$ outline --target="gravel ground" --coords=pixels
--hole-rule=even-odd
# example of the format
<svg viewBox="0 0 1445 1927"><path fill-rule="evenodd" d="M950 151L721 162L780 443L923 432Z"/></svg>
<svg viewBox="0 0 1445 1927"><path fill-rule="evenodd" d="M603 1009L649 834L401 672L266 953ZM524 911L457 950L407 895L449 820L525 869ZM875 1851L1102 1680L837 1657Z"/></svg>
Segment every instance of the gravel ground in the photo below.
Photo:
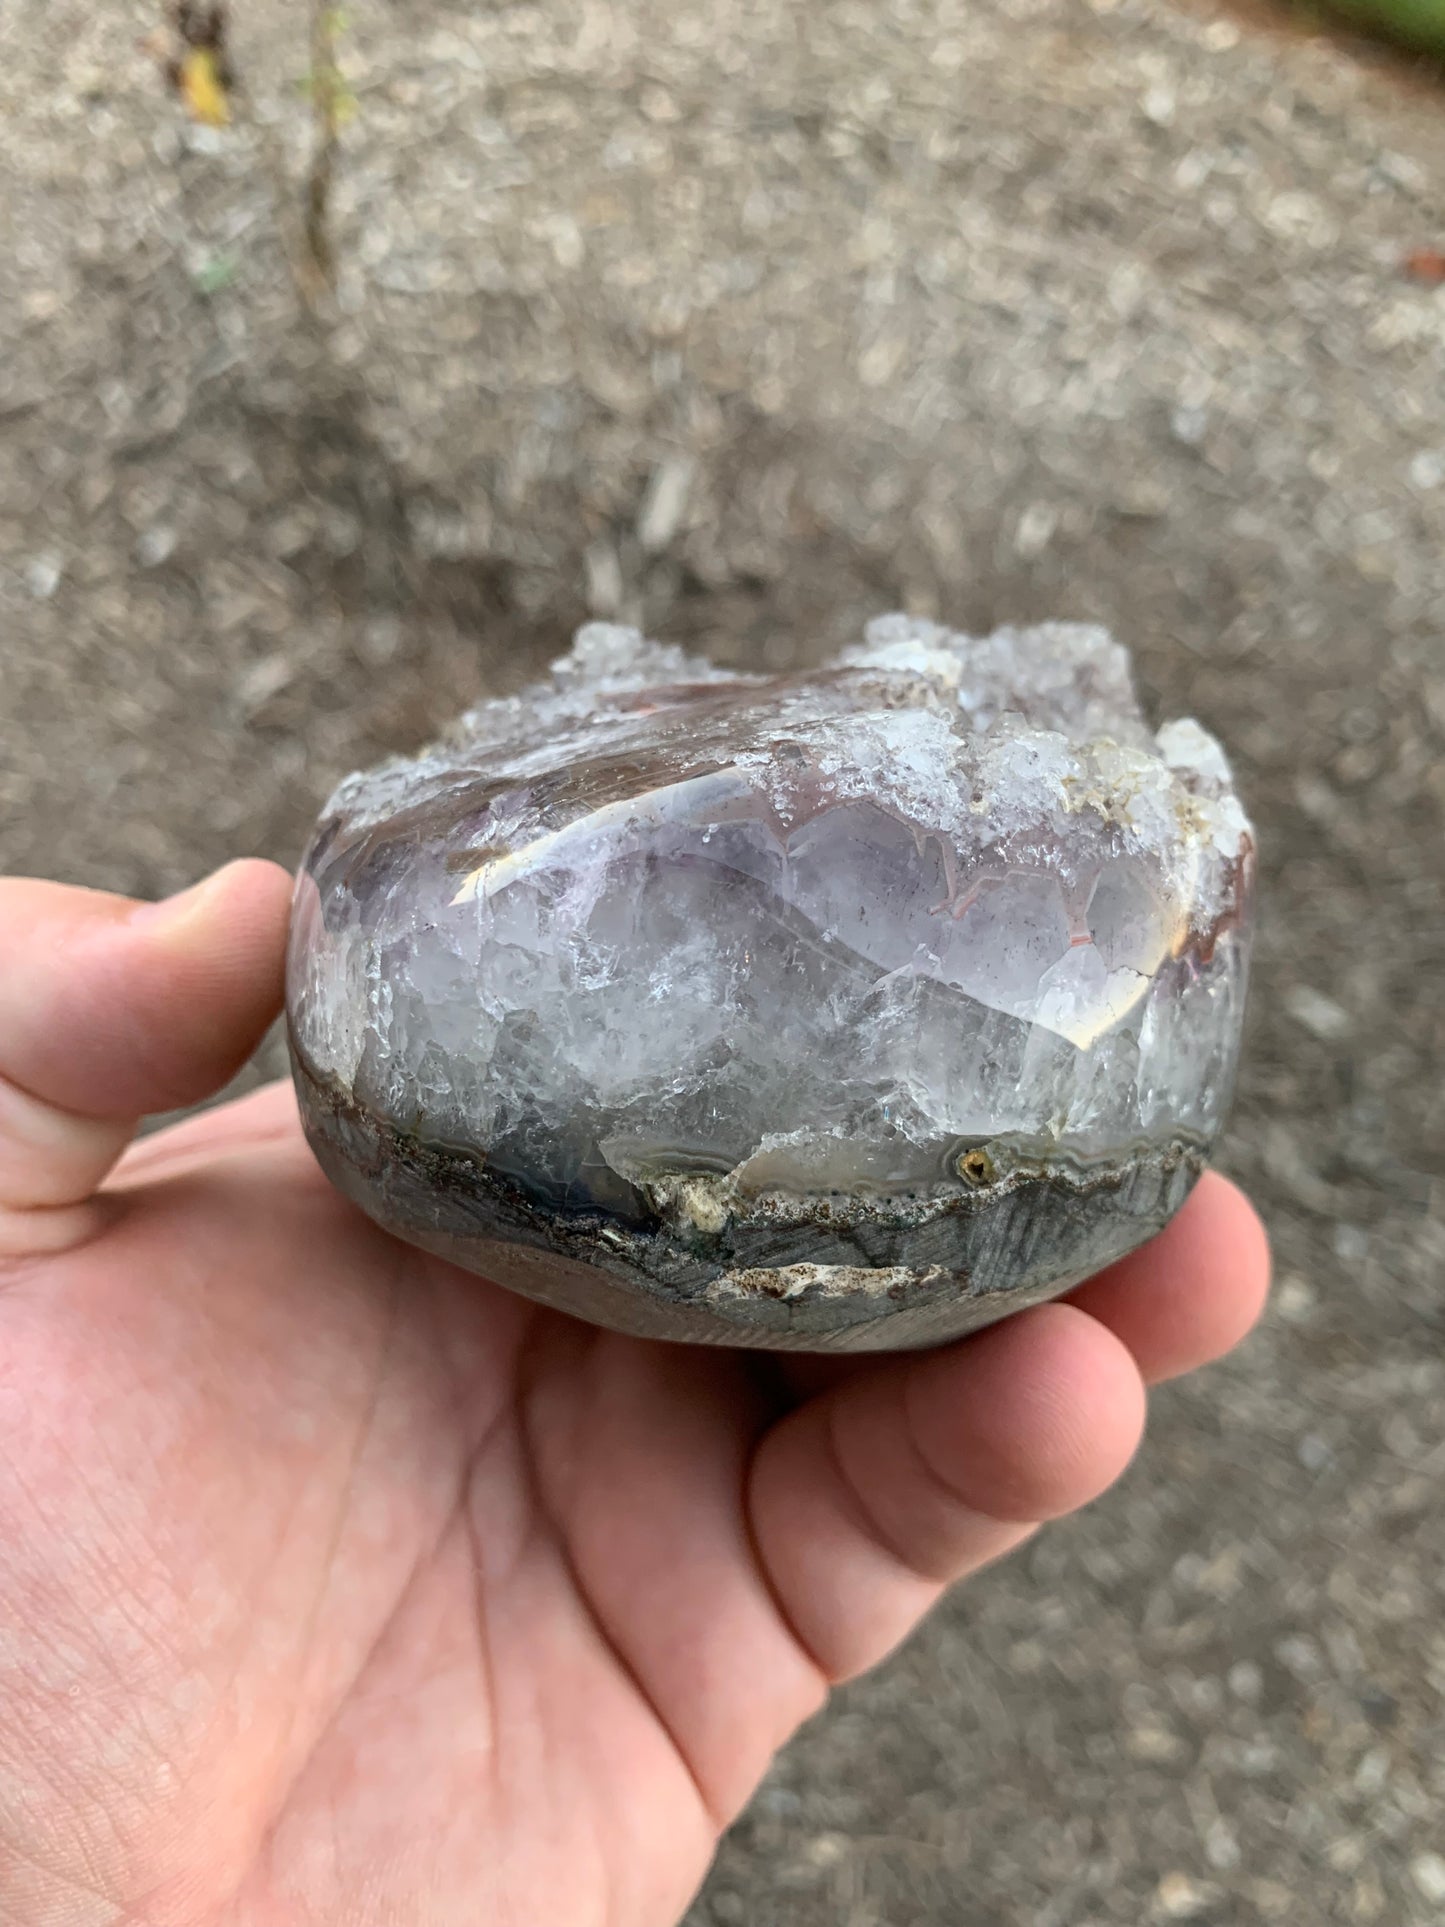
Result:
<svg viewBox="0 0 1445 1927"><path fill-rule="evenodd" d="M301 132L299 8L233 0L249 124L220 133L184 126L138 44L159 7L57 0L0 17L0 863L151 894L241 851L293 860L317 799L344 766L417 739L481 691L516 686L590 609L754 663L803 660L891 605L974 626L1054 614L1104 620L1134 647L1156 708L1197 714L1231 745L1263 836L1265 907L1247 1072L1226 1162L1260 1198L1276 1240L1280 1279L1270 1323L1239 1358L1157 1398L1150 1444L1120 1490L959 1596L902 1654L802 1735L724 1846L691 1927L1099 1927L1177 1920L1422 1927L1445 1920L1445 1323L1439 1279L1445 1250L1442 816L1445 812L1445 291L1401 269L1412 251L1445 245L1445 123L1438 91L1340 47L1150 0L734 0L564 0L472 10L413 0L354 4L345 60L357 100L336 199L340 313L320 327L298 311L265 149L294 165Z"/></svg>

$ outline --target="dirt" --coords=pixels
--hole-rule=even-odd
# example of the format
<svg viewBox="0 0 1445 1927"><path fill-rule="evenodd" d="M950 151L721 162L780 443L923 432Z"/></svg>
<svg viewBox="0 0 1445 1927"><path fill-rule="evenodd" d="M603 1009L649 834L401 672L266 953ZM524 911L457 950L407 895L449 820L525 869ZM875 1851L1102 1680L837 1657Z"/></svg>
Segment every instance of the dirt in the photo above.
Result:
<svg viewBox="0 0 1445 1927"><path fill-rule="evenodd" d="M1445 124L1439 92L1332 43L1144 0L813 0L805 7L579 0L478 9L360 0L342 37L356 107L336 183L337 313L308 320L285 262L268 145L296 172L306 119L297 9L235 0L235 61L251 104L231 129L189 127L140 45L159 9L58 0L0 20L0 859L6 867L155 895L242 851L293 861L318 800L344 767L419 739L479 693L523 681L587 612L624 616L745 663L801 662L894 605L975 627L1056 614L1104 621L1133 646L1158 713L1195 713L1230 745L1263 839L1264 907L1246 1074L1226 1158L1267 1212L1280 1264L1272 1318L1238 1359L1156 1397L1149 1446L1115 1494L963 1592L910 1646L800 1737L724 1846L692 1927L1098 1927L1176 1920L1425 1927L1445 1912L1445 1330L1440 1279L1445 1250L1445 865L1445 295L1403 265L1444 238Z"/></svg>

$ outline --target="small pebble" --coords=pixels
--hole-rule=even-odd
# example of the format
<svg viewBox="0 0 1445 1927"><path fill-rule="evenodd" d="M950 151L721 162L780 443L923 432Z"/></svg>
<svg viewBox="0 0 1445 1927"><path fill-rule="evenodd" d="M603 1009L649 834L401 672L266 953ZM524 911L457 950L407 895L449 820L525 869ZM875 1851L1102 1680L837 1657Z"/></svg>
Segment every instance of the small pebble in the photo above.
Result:
<svg viewBox="0 0 1445 1927"><path fill-rule="evenodd" d="M1414 1857L1410 1865L1411 1876L1421 1895L1433 1905L1445 1905L1445 1856L1433 1850L1429 1850Z"/></svg>

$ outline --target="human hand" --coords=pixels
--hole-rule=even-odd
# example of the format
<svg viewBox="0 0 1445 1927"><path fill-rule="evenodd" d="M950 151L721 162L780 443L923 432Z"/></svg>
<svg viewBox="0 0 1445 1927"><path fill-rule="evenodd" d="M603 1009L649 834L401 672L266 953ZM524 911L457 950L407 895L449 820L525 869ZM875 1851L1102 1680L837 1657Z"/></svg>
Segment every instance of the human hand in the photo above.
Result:
<svg viewBox="0 0 1445 1927"><path fill-rule="evenodd" d="M288 881L271 865L244 862L162 907L26 880L0 884L0 1915L26 1927L509 1923L509 1927L663 1927L682 1913L718 1840L781 1744L838 1680L876 1663L953 1583L1106 1488L1138 1444L1147 1383L1196 1367L1236 1342L1261 1308L1268 1263L1259 1221L1230 1184L1209 1175L1160 1239L1073 1294L934 1353L858 1361L776 1358L640 1342L583 1326L392 1241L331 1189L305 1149L289 1089L278 1085L124 1148L140 1115L202 1099L248 1055L279 1004Z"/></svg>

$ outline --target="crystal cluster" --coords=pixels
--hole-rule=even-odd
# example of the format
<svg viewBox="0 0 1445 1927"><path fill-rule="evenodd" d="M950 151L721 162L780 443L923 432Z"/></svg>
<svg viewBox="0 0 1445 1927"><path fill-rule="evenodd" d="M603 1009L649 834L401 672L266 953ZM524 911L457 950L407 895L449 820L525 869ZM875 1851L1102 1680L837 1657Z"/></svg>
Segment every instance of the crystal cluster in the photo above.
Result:
<svg viewBox="0 0 1445 1927"><path fill-rule="evenodd" d="M1252 840L1219 746L1192 721L1150 730L1139 712L1125 651L1098 629L1057 623L974 638L892 615L823 669L783 677L734 673L611 625L586 626L545 685L476 708L434 749L346 779L327 805L298 879L288 986L293 1057L312 1142L333 1178L399 1234L603 1322L668 1335L761 1344L880 1345L924 1342L1063 1287L1155 1231L1186 1194L1228 1106L1245 989Z"/></svg>

